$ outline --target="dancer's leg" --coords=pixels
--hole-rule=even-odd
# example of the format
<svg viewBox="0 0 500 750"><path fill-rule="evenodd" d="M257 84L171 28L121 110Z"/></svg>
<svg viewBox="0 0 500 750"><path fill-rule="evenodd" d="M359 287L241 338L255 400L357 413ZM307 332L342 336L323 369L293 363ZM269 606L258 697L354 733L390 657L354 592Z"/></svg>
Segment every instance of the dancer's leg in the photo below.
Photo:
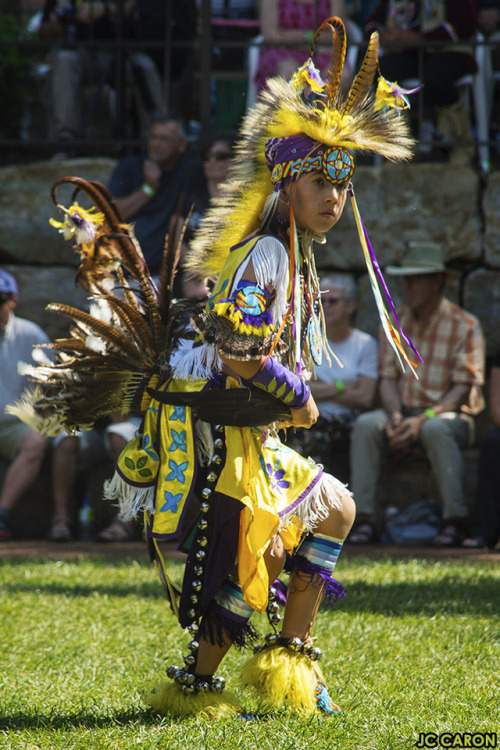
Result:
<svg viewBox="0 0 500 750"><path fill-rule="evenodd" d="M206 637L199 638L199 646L195 671L195 675L210 675L214 674L222 660L232 645L231 641L225 637L222 645L214 644L209 641ZM285 559L285 553L282 541L280 537L276 535L266 551L264 557L269 575L269 581L272 582L278 577L283 567ZM236 568L234 573L236 576Z"/></svg>
<svg viewBox="0 0 500 750"><path fill-rule="evenodd" d="M324 587L319 576L315 574L308 574L302 571L295 570L291 576L282 630L282 638L298 637L304 640L310 635L322 597ZM351 495L346 491L342 499L342 510L332 508L328 517L317 525L315 532L329 538L340 545L343 543L354 521L355 513L355 505Z"/></svg>

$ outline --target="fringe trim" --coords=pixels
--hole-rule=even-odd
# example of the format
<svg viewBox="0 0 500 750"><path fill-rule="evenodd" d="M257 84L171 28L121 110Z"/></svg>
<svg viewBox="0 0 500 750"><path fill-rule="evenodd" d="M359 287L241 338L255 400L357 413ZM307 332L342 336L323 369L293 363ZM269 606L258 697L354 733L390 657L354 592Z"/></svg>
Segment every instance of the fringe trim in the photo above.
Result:
<svg viewBox="0 0 500 750"><path fill-rule="evenodd" d="M241 711L239 702L233 694L225 689L220 695L212 692L189 694L184 693L181 686L169 680L156 685L142 694L142 698L145 703L160 714L166 716L170 715L179 718L194 714L211 719L228 717L238 715Z"/></svg>
<svg viewBox="0 0 500 750"><path fill-rule="evenodd" d="M217 347L213 344L202 343L204 344L194 347L180 357L173 369L172 377L187 380L197 380L208 379L212 376L213 372L222 372L223 366L223 362L218 353Z"/></svg>
<svg viewBox="0 0 500 750"><path fill-rule="evenodd" d="M318 523L326 519L332 509L341 511L343 507L343 497L353 496L345 485L330 474L323 473L319 480L308 495L298 506L280 519L280 526L278 531L287 526L291 519L295 517L304 525L306 531L312 533L315 529Z"/></svg>
<svg viewBox="0 0 500 750"><path fill-rule="evenodd" d="M272 287L275 291L269 310L272 314L275 325L279 324L285 315L287 308L287 295L289 280L289 258L284 246L280 241L273 237L264 237L257 242L251 254L251 258L257 282L262 288Z"/></svg>
<svg viewBox="0 0 500 750"><path fill-rule="evenodd" d="M274 599L280 606L285 606L287 597L288 587L284 582L279 579L275 579L271 585L275 592Z"/></svg>
<svg viewBox="0 0 500 750"><path fill-rule="evenodd" d="M324 586L323 594L330 603L340 599L346 597L346 591L340 582L331 577L331 570L310 562L299 554L293 555L287 563L287 570L297 573L299 580L316 588L320 588ZM315 581L313 580L317 576L319 580Z"/></svg>
<svg viewBox="0 0 500 750"><path fill-rule="evenodd" d="M142 511L154 514L155 510L154 505L155 487L139 488L128 484L123 479L116 471L112 478L104 483L103 492L104 499L112 501L119 501L115 504L120 508L119 516L122 521L129 521L138 517Z"/></svg>
<svg viewBox="0 0 500 750"><path fill-rule="evenodd" d="M200 623L199 637L208 639L212 645L216 645L220 647L224 646L228 640L238 648L242 649L252 647L259 639L259 632L250 624L249 620L236 620L228 617L225 610L213 603L208 613L203 617Z"/></svg>
<svg viewBox="0 0 500 750"><path fill-rule="evenodd" d="M208 466L214 453L214 443L213 436L210 424L196 419L195 426L197 456L199 461L202 466Z"/></svg>

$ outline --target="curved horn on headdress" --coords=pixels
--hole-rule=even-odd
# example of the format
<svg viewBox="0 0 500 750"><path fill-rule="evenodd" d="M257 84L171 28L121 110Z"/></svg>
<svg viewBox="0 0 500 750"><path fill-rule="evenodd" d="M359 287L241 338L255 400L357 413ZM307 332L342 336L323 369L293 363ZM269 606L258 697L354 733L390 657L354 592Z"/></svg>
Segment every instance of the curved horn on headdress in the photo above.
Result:
<svg viewBox="0 0 500 750"><path fill-rule="evenodd" d="M351 86L343 112L344 115L349 113L353 107L360 105L368 95L372 86L378 68L379 32L373 32L370 37L368 47L362 65Z"/></svg>
<svg viewBox="0 0 500 750"><path fill-rule="evenodd" d="M316 31L310 49L310 59L313 55L318 41L323 32L328 28L331 28L332 38L332 47L330 64L325 82L324 93L327 95L330 107L334 102L338 94L346 55L346 36L344 23L339 17L331 17L323 22Z"/></svg>

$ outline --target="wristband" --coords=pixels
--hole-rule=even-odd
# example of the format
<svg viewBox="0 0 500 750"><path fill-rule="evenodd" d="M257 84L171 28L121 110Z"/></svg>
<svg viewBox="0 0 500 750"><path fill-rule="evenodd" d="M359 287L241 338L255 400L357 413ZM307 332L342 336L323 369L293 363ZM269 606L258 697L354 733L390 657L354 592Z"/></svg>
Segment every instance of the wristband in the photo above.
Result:
<svg viewBox="0 0 500 750"><path fill-rule="evenodd" d="M335 383L336 389L339 394L343 393L345 389L345 388L344 384L342 380L337 380Z"/></svg>
<svg viewBox="0 0 500 750"><path fill-rule="evenodd" d="M424 410L424 414L430 419L432 419L436 417L436 415L435 411L431 408L428 408Z"/></svg>
<svg viewBox="0 0 500 750"><path fill-rule="evenodd" d="M142 183L140 190L144 193L150 198L155 196L156 194L156 190L146 183Z"/></svg>
<svg viewBox="0 0 500 750"><path fill-rule="evenodd" d="M262 368L250 379L242 379L242 383L248 387L253 386L263 389L277 398L285 404L293 408L301 408L306 404L311 394L310 389L300 378L289 370L276 360L269 358Z"/></svg>

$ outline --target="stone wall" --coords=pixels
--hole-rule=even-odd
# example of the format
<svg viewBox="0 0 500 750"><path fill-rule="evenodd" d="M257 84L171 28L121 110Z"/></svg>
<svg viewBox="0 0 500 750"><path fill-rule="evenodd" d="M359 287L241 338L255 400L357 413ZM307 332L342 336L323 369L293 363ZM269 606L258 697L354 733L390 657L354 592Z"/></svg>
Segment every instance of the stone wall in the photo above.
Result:
<svg viewBox="0 0 500 750"><path fill-rule="evenodd" d="M484 183L473 169L427 164L394 165L384 164L380 166L359 166L355 178L356 198L360 212L381 267L397 262L406 241L417 239L433 240L442 243L447 261L458 273L449 283L446 294L480 318L485 334L489 356L500 348L500 173L492 173ZM67 320L44 309L49 301L65 302L86 308L86 294L74 285L77 257L69 246L49 224L50 216L57 217L58 213L50 198L51 185L60 177L74 175L107 183L115 162L110 159L73 159L0 169L0 265L16 275L20 290L17 314L36 321L53 337L64 336L67 330ZM377 335L378 317L369 286L352 210L347 205L343 217L317 255L319 269L351 270L358 279L361 290L357 324L363 329ZM386 473L380 488L382 502L407 502L433 491L429 466L419 464L399 472L397 481ZM466 484L469 501L473 498L477 450L466 453ZM401 300L397 279L388 276L387 283L396 304ZM71 189L65 187L59 198L64 205L69 205ZM488 429L489 421L486 413L480 421L480 433ZM96 500L100 492L95 487Z"/></svg>
<svg viewBox="0 0 500 750"><path fill-rule="evenodd" d="M397 262L406 241L418 239L442 242L447 263L460 273L450 281L447 294L479 317L484 328L489 356L500 348L500 178L500 173L490 174L485 185L475 170L438 164L394 165L386 163L381 166L359 166L355 175L356 198L360 212L381 267ZM60 177L74 175L107 183L115 162L111 159L99 158L35 163L23 166L0 168L0 264L16 275L20 289L18 314L36 320L52 336L60 336L67 325L64 319L43 310L48 301L69 302L85 308L86 296L73 282L78 257L49 223L49 217L59 217L50 197L51 185ZM317 255L319 269L351 270L357 276L361 291L357 324L364 329L376 334L378 318L366 273L352 210L348 204L341 220ZM387 283L396 303L400 300L398 279L387 277ZM58 194L61 202L68 206L72 189L65 185Z"/></svg>

